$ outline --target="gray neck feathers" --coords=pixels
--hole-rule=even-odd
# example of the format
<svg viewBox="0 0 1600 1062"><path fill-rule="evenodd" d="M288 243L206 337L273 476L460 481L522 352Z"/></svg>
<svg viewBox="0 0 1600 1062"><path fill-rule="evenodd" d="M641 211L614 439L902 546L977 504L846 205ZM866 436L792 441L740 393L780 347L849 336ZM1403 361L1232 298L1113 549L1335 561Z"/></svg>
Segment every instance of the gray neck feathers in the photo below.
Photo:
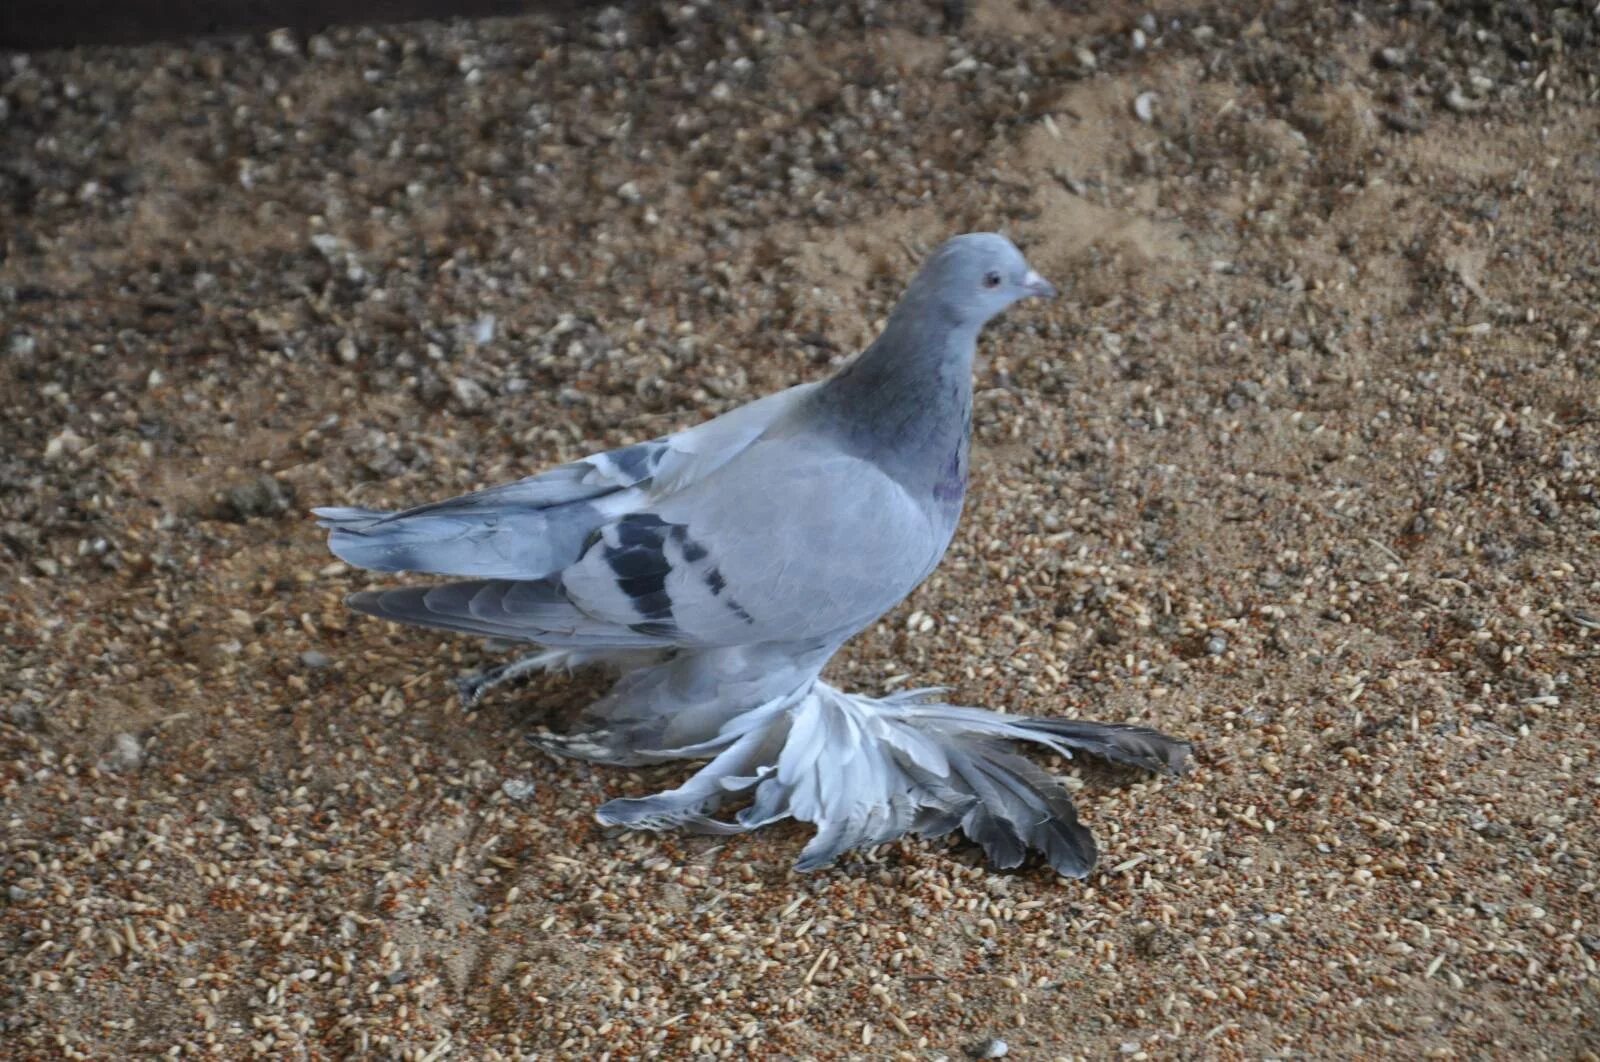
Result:
<svg viewBox="0 0 1600 1062"><path fill-rule="evenodd" d="M972 362L980 324L967 322L914 289L896 307L881 335L857 358L814 392L812 410L850 452L876 463L920 499L932 494L957 505L964 490L972 398Z"/></svg>

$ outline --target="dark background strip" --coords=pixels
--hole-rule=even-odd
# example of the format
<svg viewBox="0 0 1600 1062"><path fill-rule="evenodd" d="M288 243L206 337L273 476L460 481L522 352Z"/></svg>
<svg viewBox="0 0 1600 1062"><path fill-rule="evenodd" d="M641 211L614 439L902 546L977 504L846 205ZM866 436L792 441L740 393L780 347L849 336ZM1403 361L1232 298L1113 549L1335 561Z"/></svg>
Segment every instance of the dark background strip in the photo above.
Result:
<svg viewBox="0 0 1600 1062"><path fill-rule="evenodd" d="M0 4L0 50L40 50L100 44L129 44L197 36L259 32L285 27L303 31L314 31L331 25L355 23L388 23L414 20L510 15L539 11L573 11L597 5L594 0L3 0Z"/></svg>

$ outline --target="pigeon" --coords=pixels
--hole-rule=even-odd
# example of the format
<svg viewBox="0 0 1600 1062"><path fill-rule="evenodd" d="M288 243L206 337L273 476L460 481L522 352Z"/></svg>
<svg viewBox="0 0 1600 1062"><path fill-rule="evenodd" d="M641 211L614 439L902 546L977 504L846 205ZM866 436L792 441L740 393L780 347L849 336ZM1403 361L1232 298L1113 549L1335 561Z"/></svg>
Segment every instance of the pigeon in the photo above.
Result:
<svg viewBox="0 0 1600 1062"><path fill-rule="evenodd" d="M973 354L984 325L1016 301L1056 292L1004 235L972 232L944 242L916 273L876 340L832 377L791 387L674 434L604 452L507 484L397 512L348 507L314 509L334 555L361 569L453 576L456 581L355 593L347 604L377 618L533 646L529 655L460 681L469 706L495 686L531 672L594 665L612 668L617 680L568 733L534 740L562 755L625 766L688 759L710 761L676 790L608 801L596 813L603 824L733 835L790 817L816 826L796 866L817 869L846 852L914 834L935 838L961 829L997 868L1016 868L1036 849L1059 874L1084 878L1096 863L1096 845L1062 783L1016 750L1028 742L1067 758L1077 751L1152 772L1180 773L1190 745L1141 726L1019 716L945 703L935 688L877 698L845 692L819 678L842 644L900 603L940 563L956 529L968 483Z"/></svg>

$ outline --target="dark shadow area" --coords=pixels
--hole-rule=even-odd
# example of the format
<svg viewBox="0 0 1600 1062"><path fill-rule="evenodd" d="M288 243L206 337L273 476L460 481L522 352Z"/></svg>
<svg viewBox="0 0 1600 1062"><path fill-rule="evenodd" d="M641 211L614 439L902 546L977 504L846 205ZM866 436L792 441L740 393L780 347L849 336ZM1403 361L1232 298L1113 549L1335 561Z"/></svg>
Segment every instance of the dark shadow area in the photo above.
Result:
<svg viewBox="0 0 1600 1062"><path fill-rule="evenodd" d="M503 16L542 12L569 13L595 6L594 0L12 0L0 7L0 50L30 51L107 44L121 45L212 35L259 32L282 28L314 32L332 25L390 23L419 20Z"/></svg>

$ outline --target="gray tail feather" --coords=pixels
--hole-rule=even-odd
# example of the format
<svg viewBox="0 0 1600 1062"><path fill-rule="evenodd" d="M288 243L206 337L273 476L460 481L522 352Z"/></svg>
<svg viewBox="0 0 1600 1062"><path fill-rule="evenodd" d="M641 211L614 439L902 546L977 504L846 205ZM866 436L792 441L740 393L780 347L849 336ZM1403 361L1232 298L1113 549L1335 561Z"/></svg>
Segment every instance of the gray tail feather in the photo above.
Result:
<svg viewBox="0 0 1600 1062"><path fill-rule="evenodd" d="M1017 719L1017 724L1026 730L1045 735L1069 747L1083 751L1114 763L1138 768L1155 773L1180 774L1185 770L1191 746L1150 728L1126 724L1112 724L1073 720L1026 717Z"/></svg>
<svg viewBox="0 0 1600 1062"><path fill-rule="evenodd" d="M1085 877L1097 862L1098 848L1090 831L1080 823L1070 795L1062 783L1000 743L952 740L946 749L953 775L945 782L961 800L950 812L935 810L917 824L917 832L935 838L959 827L968 838L980 846L991 863L1002 870L1022 865L1030 848L1038 850L1053 869L1067 877Z"/></svg>
<svg viewBox="0 0 1600 1062"><path fill-rule="evenodd" d="M1010 742L1032 740L1068 756L1074 749L1154 771L1177 773L1183 769L1190 745L1143 727L1009 716L961 706L917 703L922 690L879 700L846 694L822 683L738 715L712 740L679 749L654 751L654 758L715 756L714 760L677 790L649 797L610 801L599 810L601 822L653 829L684 827L711 832L739 832L789 816L816 824L817 832L796 866L803 871L823 866L848 849L881 843L912 831L933 837L960 829L981 847L992 864L1005 870L1022 864L1030 849L1038 850L1059 874L1082 878L1090 872L1099 856L1093 836L1080 822L1066 786L1017 752ZM743 793L751 802L728 823L711 817L724 802Z"/></svg>
<svg viewBox="0 0 1600 1062"><path fill-rule="evenodd" d="M553 648L642 648L662 645L662 640L588 616L570 602L557 584L548 580L476 580L355 593L345 600L351 608L376 617L402 623L519 642L529 642Z"/></svg>

